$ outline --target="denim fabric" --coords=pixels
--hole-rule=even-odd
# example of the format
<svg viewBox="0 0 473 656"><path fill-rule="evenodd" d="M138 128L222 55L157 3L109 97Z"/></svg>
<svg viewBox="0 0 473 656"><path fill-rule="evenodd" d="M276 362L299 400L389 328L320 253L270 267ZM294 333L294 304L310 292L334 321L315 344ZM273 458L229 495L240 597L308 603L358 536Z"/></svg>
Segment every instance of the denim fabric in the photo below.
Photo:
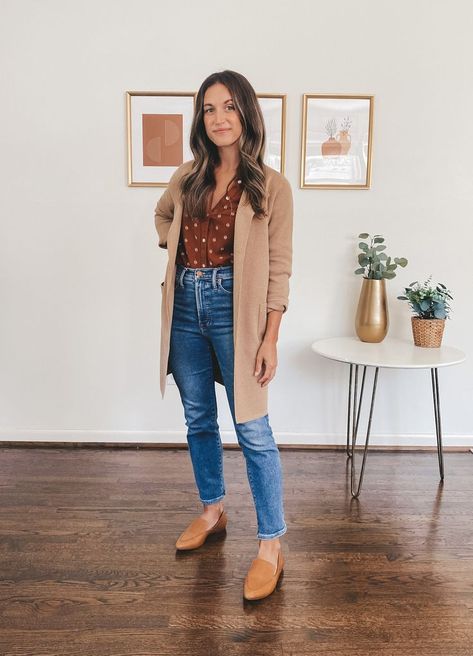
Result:
<svg viewBox="0 0 473 656"><path fill-rule="evenodd" d="M233 317L233 266L196 269L177 264L169 359L173 375L181 397L187 429L187 438L195 479L201 502L205 504L215 503L225 496L222 443L220 438L211 349L215 352L222 374L236 435L245 457L247 474L255 506L258 526L257 537L262 540L281 536L287 531L283 507L283 481L279 450L275 442L267 415L240 424L235 421L233 381L234 370Z"/></svg>

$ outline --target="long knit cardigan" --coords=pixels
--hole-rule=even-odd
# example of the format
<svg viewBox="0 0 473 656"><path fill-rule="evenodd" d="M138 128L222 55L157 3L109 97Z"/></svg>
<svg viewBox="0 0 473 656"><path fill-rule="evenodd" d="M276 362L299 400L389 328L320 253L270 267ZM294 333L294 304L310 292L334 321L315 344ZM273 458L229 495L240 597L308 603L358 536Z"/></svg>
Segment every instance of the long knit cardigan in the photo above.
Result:
<svg viewBox="0 0 473 656"><path fill-rule="evenodd" d="M283 175L264 164L268 216L260 218L255 215L244 188L235 216L233 278L234 391L235 419L238 424L266 415L268 411L268 386L261 387L254 375L256 355L265 333L268 312L275 310L286 312L288 307L289 281L292 271L293 198L290 184ZM183 208L179 188L179 183L183 175L190 171L193 165L192 160L180 165L172 176L168 186L155 206L155 224L159 238L158 245L168 251L168 260L165 278L162 283L160 367L160 386L163 399L165 391L167 374L172 373L169 364L170 336L173 310L176 269L176 255L180 234ZM224 384L216 356L212 349L214 381Z"/></svg>

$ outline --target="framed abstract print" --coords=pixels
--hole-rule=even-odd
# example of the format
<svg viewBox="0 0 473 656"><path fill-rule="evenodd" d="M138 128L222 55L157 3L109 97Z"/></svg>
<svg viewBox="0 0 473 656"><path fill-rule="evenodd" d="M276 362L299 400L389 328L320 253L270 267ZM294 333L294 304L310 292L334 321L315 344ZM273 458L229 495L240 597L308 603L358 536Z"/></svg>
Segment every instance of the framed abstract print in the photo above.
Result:
<svg viewBox="0 0 473 656"><path fill-rule="evenodd" d="M190 132L194 111L195 94L191 92L126 92L128 157L128 185L140 187L151 186L167 186L170 178L179 165L193 158L189 145Z"/></svg>
<svg viewBox="0 0 473 656"><path fill-rule="evenodd" d="M286 112L286 95L276 94L257 94L258 100L263 114L266 133L266 144L264 156L264 160L265 164L283 174L285 167L285 134Z"/></svg>
<svg viewBox="0 0 473 656"><path fill-rule="evenodd" d="M338 189L370 189L371 170L374 96L329 95L303 94L303 103L301 157L301 188Z"/></svg>

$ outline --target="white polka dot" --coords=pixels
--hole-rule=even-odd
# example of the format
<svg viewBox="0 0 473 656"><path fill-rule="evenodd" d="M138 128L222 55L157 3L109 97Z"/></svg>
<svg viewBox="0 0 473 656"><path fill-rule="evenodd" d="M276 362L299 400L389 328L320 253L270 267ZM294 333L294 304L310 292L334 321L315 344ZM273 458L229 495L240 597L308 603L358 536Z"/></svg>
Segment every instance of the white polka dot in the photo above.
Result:
<svg viewBox="0 0 473 656"><path fill-rule="evenodd" d="M226 226L229 227L230 227L230 223L226 223Z"/></svg>
<svg viewBox="0 0 473 656"><path fill-rule="evenodd" d="M231 212L231 214L233 217L235 213L233 212Z"/></svg>
<svg viewBox="0 0 473 656"><path fill-rule="evenodd" d="M198 250L197 246L195 249L196 253Z"/></svg>
<svg viewBox="0 0 473 656"><path fill-rule="evenodd" d="M224 239L227 239L227 235L224 235Z"/></svg>
<svg viewBox="0 0 473 656"><path fill-rule="evenodd" d="M183 240L186 242L188 242L188 239L186 238Z"/></svg>
<svg viewBox="0 0 473 656"><path fill-rule="evenodd" d="M217 230L220 228L217 226L215 226L216 230Z"/></svg>
<svg viewBox="0 0 473 656"><path fill-rule="evenodd" d="M185 229L187 230L190 228L187 226L185 226Z"/></svg>
<svg viewBox="0 0 473 656"><path fill-rule="evenodd" d="M182 253L180 254L184 256L186 254L184 252L180 252Z"/></svg>
<svg viewBox="0 0 473 656"><path fill-rule="evenodd" d="M196 223L194 223L194 227L197 227L198 224Z"/></svg>
<svg viewBox="0 0 473 656"><path fill-rule="evenodd" d="M213 253L213 250L211 249L209 249L209 253Z"/></svg>
<svg viewBox="0 0 473 656"><path fill-rule="evenodd" d="M205 267L207 265L203 264L202 263L202 267Z"/></svg>
<svg viewBox="0 0 473 656"><path fill-rule="evenodd" d="M212 261L209 260L209 263L212 264Z"/></svg>
<svg viewBox="0 0 473 656"><path fill-rule="evenodd" d="M197 235L194 235L194 238L197 239Z"/></svg>
<svg viewBox="0 0 473 656"><path fill-rule="evenodd" d="M190 263L191 262L187 261L187 265L190 265Z"/></svg>
<svg viewBox="0 0 473 656"><path fill-rule="evenodd" d="M219 259L223 259L223 256L219 256Z"/></svg>
<svg viewBox="0 0 473 656"><path fill-rule="evenodd" d="M221 218L221 214L219 214L218 213L217 218Z"/></svg>
<svg viewBox="0 0 473 656"><path fill-rule="evenodd" d="M224 209L227 209L227 205L226 206L225 204Z"/></svg>
<svg viewBox="0 0 473 656"><path fill-rule="evenodd" d="M194 260L194 264L198 263L197 262L197 260Z"/></svg>
<svg viewBox="0 0 473 656"><path fill-rule="evenodd" d="M224 197L227 199L225 200L229 200L229 197L228 196Z"/></svg>
<svg viewBox="0 0 473 656"><path fill-rule="evenodd" d="M238 184L241 184L242 182L240 178L238 181Z"/></svg>
<svg viewBox="0 0 473 656"><path fill-rule="evenodd" d="M216 240L216 238L212 238L212 241L215 242Z"/></svg>
<svg viewBox="0 0 473 656"><path fill-rule="evenodd" d="M202 238L202 241L204 242L207 240L204 238Z"/></svg>
<svg viewBox="0 0 473 656"><path fill-rule="evenodd" d="M222 247L219 249L222 251L225 249Z"/></svg>

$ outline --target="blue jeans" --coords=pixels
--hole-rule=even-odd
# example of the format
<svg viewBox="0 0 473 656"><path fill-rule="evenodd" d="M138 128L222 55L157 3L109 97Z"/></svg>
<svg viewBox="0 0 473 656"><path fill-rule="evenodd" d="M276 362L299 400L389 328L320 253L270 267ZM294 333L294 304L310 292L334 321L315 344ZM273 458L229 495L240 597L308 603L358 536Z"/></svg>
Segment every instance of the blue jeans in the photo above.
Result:
<svg viewBox="0 0 473 656"><path fill-rule="evenodd" d="M169 359L173 375L181 397L187 428L187 440L195 478L201 502L208 505L220 501L225 495L222 444L217 421L217 406L212 361L212 347L219 363L238 441L245 457L247 474L256 510L258 530L257 537L262 540L282 536L286 531L283 507L283 481L279 450L275 442L267 415L242 423L236 423L234 407L233 278L233 266L193 269L177 264Z"/></svg>

